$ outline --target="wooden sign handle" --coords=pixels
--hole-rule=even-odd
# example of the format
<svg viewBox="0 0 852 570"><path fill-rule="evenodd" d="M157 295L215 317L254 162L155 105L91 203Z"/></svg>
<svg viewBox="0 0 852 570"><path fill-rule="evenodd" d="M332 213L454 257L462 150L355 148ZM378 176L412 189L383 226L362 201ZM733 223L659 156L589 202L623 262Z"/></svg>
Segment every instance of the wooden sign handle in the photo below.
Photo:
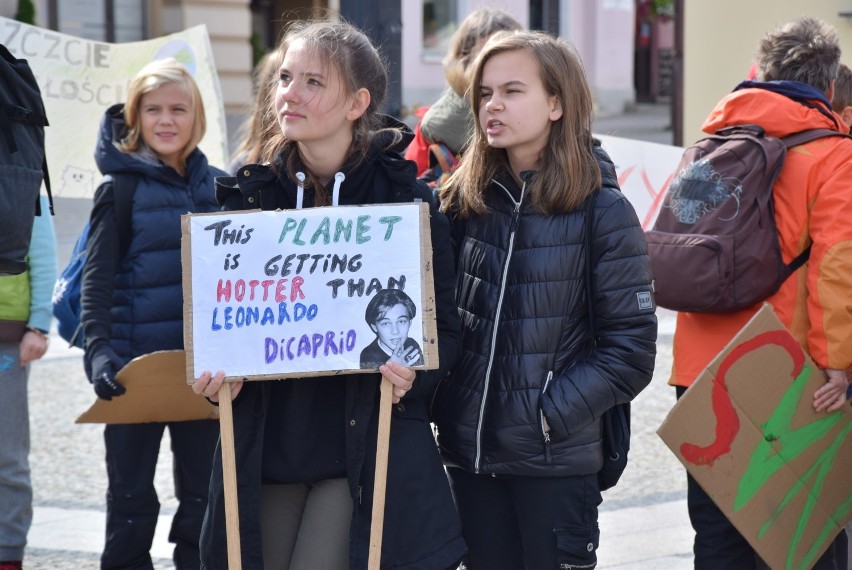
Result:
<svg viewBox="0 0 852 570"><path fill-rule="evenodd" d="M241 549L239 527L239 510L237 494L237 484L231 389L230 383L224 382L218 391L220 419L220 432L225 506L228 561L228 570L241 570Z"/></svg>
<svg viewBox="0 0 852 570"><path fill-rule="evenodd" d="M368 570L380 570L380 565L387 476L389 441L391 420L393 385L388 379L382 377L380 392L380 404L376 453L376 460L369 551Z"/></svg>

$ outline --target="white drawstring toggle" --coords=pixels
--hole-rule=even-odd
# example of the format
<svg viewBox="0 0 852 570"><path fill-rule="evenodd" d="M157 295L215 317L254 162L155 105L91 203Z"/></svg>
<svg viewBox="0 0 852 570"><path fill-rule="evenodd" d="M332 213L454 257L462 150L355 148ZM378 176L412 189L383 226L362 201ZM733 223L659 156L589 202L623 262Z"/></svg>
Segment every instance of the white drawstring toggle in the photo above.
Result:
<svg viewBox="0 0 852 570"><path fill-rule="evenodd" d="M297 172L296 177L298 181L297 190L297 194L296 209L303 209L304 188L305 174L302 172Z"/></svg>

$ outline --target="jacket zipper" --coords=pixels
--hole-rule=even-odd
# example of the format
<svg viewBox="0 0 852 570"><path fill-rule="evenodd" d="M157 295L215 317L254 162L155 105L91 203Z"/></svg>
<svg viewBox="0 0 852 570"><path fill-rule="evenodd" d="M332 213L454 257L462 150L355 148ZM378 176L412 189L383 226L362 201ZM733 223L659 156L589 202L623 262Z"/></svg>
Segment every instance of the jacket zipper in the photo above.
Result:
<svg viewBox="0 0 852 570"><path fill-rule="evenodd" d="M544 441L544 447L545 459L548 464L552 462L551 439L549 431L545 430L545 418L542 407L539 405L540 423ZM545 384L542 390L542 397L543 397L553 376L553 371L549 370L547 375Z"/></svg>
<svg viewBox="0 0 852 570"><path fill-rule="evenodd" d="M475 474L480 474L481 448L481 434L485 408L495 353L496 338L499 326L500 316L505 291L507 274L513 250L515 234L519 218L519 212L525 192L526 181L524 181L521 190L520 200L516 201L509 190L497 181L492 181L504 190L515 205L510 227L509 245L501 279L500 292L496 309L488 362L485 377L485 383L481 399L479 417L477 425L476 442L476 453L474 465Z"/></svg>

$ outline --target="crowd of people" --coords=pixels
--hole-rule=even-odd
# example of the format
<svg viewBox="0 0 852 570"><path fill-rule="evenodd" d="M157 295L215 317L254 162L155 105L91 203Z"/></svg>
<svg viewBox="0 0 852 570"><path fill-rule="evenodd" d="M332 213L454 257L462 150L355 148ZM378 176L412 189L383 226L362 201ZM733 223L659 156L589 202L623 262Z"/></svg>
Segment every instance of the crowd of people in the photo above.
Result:
<svg viewBox="0 0 852 570"><path fill-rule="evenodd" d="M567 40L525 29L505 11L482 7L460 24L445 62L448 86L415 130L382 113L389 81L382 55L365 34L346 22L294 21L256 72L256 104L227 173L210 165L198 145L206 129L199 89L187 69L173 59L153 61L137 73L123 102L105 110L95 154L103 179L94 197L82 290L84 368L98 398L122 398L117 372L135 356L184 348L180 242L181 214L255 209L246 196L261 194L263 210L422 202L428 204L439 368L423 371L423 349L411 338L398 344L383 332L381 320L405 338L418 307L400 290L378 292L364 315L377 340L360 354L368 373L231 383L242 566L247 569L366 568L369 554L381 380L391 384L393 399L381 568L456 569L595 568L597 561L605 412L634 399L653 378L657 334L653 278L645 236L633 207L619 189L614 164L592 132L593 98L579 55ZM835 137L817 141L790 155L773 189L782 254L790 260L810 246L810 260L766 300L827 376L814 398L815 410L830 414L846 404L852 333L852 227L845 221L852 208L852 139ZM104 439L108 480L103 569L152 568L150 552L160 505L152 483L162 434L170 429L178 507L169 533L176 569L229 568L223 452L216 421L105 425ZM702 127L710 134L731 125L758 124L775 137L815 127L848 133L852 114L852 87L835 32L818 19L802 18L771 31L759 44L757 81L747 82L721 101ZM56 253L49 216L35 224L27 275L0 278L0 381L13 388L0 401L0 570L20 570L32 511L27 455L26 379L29 363L45 353ZM678 313L672 379L679 398L760 305L730 314ZM764 562L691 476L688 495L696 568L761 568ZM114 179L133 176L130 241L119 240ZM204 370L191 389L217 404L228 370ZM843 531L815 564L819 569L846 568L848 542ZM453 155L453 170L433 176L435 145L444 145Z"/></svg>

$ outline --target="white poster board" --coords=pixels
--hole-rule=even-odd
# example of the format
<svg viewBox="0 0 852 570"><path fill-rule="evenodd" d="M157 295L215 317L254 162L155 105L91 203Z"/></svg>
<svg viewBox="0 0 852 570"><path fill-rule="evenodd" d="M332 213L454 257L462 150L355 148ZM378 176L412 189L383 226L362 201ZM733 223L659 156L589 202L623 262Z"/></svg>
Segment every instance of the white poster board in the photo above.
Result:
<svg viewBox="0 0 852 570"><path fill-rule="evenodd" d="M677 174L676 170L684 149L680 147L611 136L594 135L602 141L603 148L610 156L615 166L619 185L622 191L632 204L638 216L643 230L650 230L659 212L667 190L672 180Z"/></svg>
<svg viewBox="0 0 852 570"><path fill-rule="evenodd" d="M94 157L100 122L107 108L113 104L125 101L129 82L142 67L151 61L172 57L186 66L198 85L206 113L207 131L199 146L213 166L227 166L227 141L225 115L218 78L206 26L197 26L178 33L144 41L114 44L79 38L0 17L0 42L17 58L27 60L38 82L50 126L45 128L46 153L53 196L67 198L91 198L101 178Z"/></svg>
<svg viewBox="0 0 852 570"><path fill-rule="evenodd" d="M268 212L260 211L186 215L182 217L185 344L187 355L187 379L190 383L205 370L225 372L228 379L269 379L372 371L392 356L384 352L398 347L398 357L410 368L437 368L437 346L427 204L405 204L334 207ZM378 296L374 312L369 302Z"/></svg>

